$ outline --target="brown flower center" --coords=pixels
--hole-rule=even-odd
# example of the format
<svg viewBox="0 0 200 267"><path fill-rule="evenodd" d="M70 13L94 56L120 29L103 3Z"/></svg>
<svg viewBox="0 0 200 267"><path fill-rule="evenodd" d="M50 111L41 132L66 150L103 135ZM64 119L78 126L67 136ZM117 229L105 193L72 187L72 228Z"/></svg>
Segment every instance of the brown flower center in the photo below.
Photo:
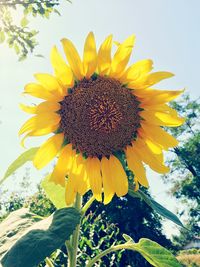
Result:
<svg viewBox="0 0 200 267"><path fill-rule="evenodd" d="M124 149L133 139L136 136L140 121L139 110L139 102L129 89L121 85L121 83L111 78L103 77L98 76L96 79L82 80L73 88L71 93L65 97L61 103L60 115L61 117L60 127L64 133L66 139L77 149L88 156L95 157L108 156L117 151Z"/></svg>
<svg viewBox="0 0 200 267"><path fill-rule="evenodd" d="M89 116L91 129L104 133L109 133L115 129L119 124L120 120L123 118L119 108L114 100L105 95L101 95L103 96L97 96L91 104L89 110Z"/></svg>

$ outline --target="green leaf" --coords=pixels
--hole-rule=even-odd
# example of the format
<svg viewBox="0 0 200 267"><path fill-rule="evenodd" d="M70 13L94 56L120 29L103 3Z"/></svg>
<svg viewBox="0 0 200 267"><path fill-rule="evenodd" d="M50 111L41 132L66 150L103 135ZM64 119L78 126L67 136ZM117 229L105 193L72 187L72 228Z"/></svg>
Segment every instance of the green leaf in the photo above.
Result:
<svg viewBox="0 0 200 267"><path fill-rule="evenodd" d="M51 201L57 209L66 207L65 198L65 188L60 185L57 185L53 182L49 181L50 175L47 175L42 182L41 185L45 192L47 196Z"/></svg>
<svg viewBox="0 0 200 267"><path fill-rule="evenodd" d="M136 191L129 189L129 195L131 195L133 197L138 197L145 201L147 204L159 214L168 219L172 221L176 224L180 226L185 228L182 223L176 215L167 209L157 202L140 190Z"/></svg>
<svg viewBox="0 0 200 267"><path fill-rule="evenodd" d="M0 181L0 184L5 181L7 177L8 177L12 174L19 168L23 165L28 161L34 160L33 159L38 149L38 147L33 147L35 148L32 148L26 151L19 156L8 168L4 176Z"/></svg>
<svg viewBox="0 0 200 267"><path fill-rule="evenodd" d="M0 43L3 43L5 39L5 33L2 31L0 31Z"/></svg>
<svg viewBox="0 0 200 267"><path fill-rule="evenodd" d="M41 58L45 58L44 55L40 54L36 54L33 56Z"/></svg>
<svg viewBox="0 0 200 267"><path fill-rule="evenodd" d="M21 238L24 233L30 229L30 227L36 223L36 222L41 221L41 217L38 216L29 211L28 208L20 208L10 213L4 220L0 222L0 259L5 255L8 250L15 244L17 240Z"/></svg>
<svg viewBox="0 0 200 267"><path fill-rule="evenodd" d="M24 16L21 21L20 24L22 28L23 26L23 28L27 26L29 22L27 18L25 17L27 16Z"/></svg>
<svg viewBox="0 0 200 267"><path fill-rule="evenodd" d="M3 267L35 267L43 260L48 256L50 256L55 250L59 248L68 240L78 224L80 223L80 213L74 208L64 208L56 211L53 215L52 223L50 225L47 230L43 230L49 218L39 222L40 228L35 230L30 231L16 242L14 246L8 251L1 261ZM43 225L41 223L44 221Z"/></svg>
<svg viewBox="0 0 200 267"><path fill-rule="evenodd" d="M126 234L124 234L122 235L124 239L128 242L134 242L132 238L128 235Z"/></svg>
<svg viewBox="0 0 200 267"><path fill-rule="evenodd" d="M56 9L54 9L53 12L59 15L60 17L61 15L61 13Z"/></svg>
<svg viewBox="0 0 200 267"><path fill-rule="evenodd" d="M129 248L138 252L151 264L156 267L181 267L181 265L172 253L157 243L151 240L145 238L141 238L138 243L134 243L130 244L130 240L129 243L126 243Z"/></svg>
<svg viewBox="0 0 200 267"><path fill-rule="evenodd" d="M112 252L114 252L120 250L124 250L124 249L136 251L140 253L152 266L157 267L181 267L181 265L173 254L169 251L157 243L146 238L144 238L140 239L138 243L134 243L134 242L131 237L127 235L123 235L123 236L127 241L126 243L113 246L103 251L99 252L96 256L89 260L87 267L91 267L95 266L95 263L101 259L104 256Z"/></svg>
<svg viewBox="0 0 200 267"><path fill-rule="evenodd" d="M14 44L14 48L17 55L20 53L20 49L18 45L16 44Z"/></svg>

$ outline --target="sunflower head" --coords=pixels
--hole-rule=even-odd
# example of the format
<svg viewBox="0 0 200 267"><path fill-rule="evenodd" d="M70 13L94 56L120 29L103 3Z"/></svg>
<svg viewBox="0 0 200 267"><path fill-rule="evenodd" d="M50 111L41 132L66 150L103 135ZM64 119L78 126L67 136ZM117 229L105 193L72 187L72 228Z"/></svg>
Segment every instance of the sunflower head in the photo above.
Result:
<svg viewBox="0 0 200 267"><path fill-rule="evenodd" d="M20 135L24 135L23 143L26 137L53 134L41 145L32 162L38 169L42 168L56 157L57 161L49 180L66 187L66 203L69 205L73 203L76 193L83 195L91 189L95 198L99 201L103 200L105 204L109 203L115 194L120 197L128 193L128 178L124 167L133 172L136 191L140 185L148 187L145 169L145 165L149 165L155 172L164 173L169 169L164 165L163 156L163 150L176 146L178 142L173 137L163 130L162 126L176 127L183 123L183 119L178 116L175 110L165 104L179 95L183 91L156 90L150 87L164 79L174 75L168 72L151 72L153 63L149 59L139 61L128 67L127 65L135 42L135 37L131 36L118 46L112 58L111 51L113 43L112 35L108 36L97 51L93 33L89 33L85 41L83 59L81 59L76 49L70 40L64 38L62 42L67 62L61 56L56 47L51 50L51 61L54 71L53 75L41 73L35 75L37 82L26 84L24 93L44 100L37 106L20 105L25 112L35 114L20 128ZM117 155L122 154L126 157L123 166Z"/></svg>

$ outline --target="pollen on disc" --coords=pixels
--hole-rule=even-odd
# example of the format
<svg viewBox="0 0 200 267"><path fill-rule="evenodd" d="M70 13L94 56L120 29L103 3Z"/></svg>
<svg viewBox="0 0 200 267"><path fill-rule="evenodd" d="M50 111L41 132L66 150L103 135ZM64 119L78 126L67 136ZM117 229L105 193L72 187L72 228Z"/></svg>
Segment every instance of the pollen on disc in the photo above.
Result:
<svg viewBox="0 0 200 267"><path fill-rule="evenodd" d="M72 145L82 153L84 153L88 156L95 157L109 156L114 152L121 150L131 143L133 137L137 134L137 130L140 124L139 107L139 102L129 89L123 86L120 82L110 78L98 76L96 79L82 80L72 89L70 94L65 97L61 104L60 114L61 118L60 127L63 131L66 138Z"/></svg>

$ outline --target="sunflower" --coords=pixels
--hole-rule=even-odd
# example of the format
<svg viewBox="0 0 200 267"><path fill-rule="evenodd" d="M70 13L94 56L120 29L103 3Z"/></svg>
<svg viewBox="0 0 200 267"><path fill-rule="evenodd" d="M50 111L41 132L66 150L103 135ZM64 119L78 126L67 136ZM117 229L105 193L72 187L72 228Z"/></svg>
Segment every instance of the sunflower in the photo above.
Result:
<svg viewBox="0 0 200 267"><path fill-rule="evenodd" d="M37 82L27 84L23 93L45 100L41 103L34 106L20 105L23 110L34 115L22 126L19 133L24 136L22 142L28 137L52 134L39 148L33 160L34 166L39 170L56 158L58 159L50 176L50 180L65 187L67 205L73 204L77 192L82 196L90 189L97 201L102 201L106 204L110 202L115 194L119 197L126 195L128 191L128 178L125 170L119 158L119 153L124 155L126 166L134 175L135 191L141 186L148 187L145 169L145 164L156 172L164 174L170 170L164 165L163 156L163 151L171 147L177 146L177 140L166 132L163 127L175 127L183 124L183 119L178 116L176 111L166 104L178 96L182 91L157 90L151 87L162 80L174 76L169 72L152 72L153 62L148 59L139 61L128 67L127 65L135 42L135 36L130 36L122 43L113 42L112 35L108 36L97 51L94 35L91 31L86 38L82 61L73 43L67 39L61 39L68 65L54 46L51 52L51 61L54 71L54 75L40 73L35 75ZM117 45L113 57L111 51L113 43Z"/></svg>

